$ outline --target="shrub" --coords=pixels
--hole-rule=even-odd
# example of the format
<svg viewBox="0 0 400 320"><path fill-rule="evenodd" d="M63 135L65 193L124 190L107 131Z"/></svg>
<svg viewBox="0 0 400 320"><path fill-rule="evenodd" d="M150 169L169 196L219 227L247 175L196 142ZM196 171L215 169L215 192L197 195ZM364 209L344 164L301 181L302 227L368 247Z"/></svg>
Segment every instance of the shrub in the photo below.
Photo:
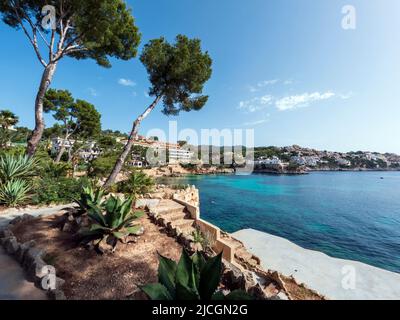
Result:
<svg viewBox="0 0 400 320"><path fill-rule="evenodd" d="M202 254L197 251L191 258L185 250L183 250L179 263L177 263L163 256L159 255L159 262L158 275L159 283L145 285L141 289L153 300L221 300L225 299L232 300L247 300L251 298L245 292L238 290L233 291L226 296L221 292L215 292L220 283L222 268L222 253L206 261Z"/></svg>
<svg viewBox="0 0 400 320"><path fill-rule="evenodd" d="M19 179L12 179L0 185L0 202L10 207L14 207L19 205L28 198L28 193L32 187L26 181Z"/></svg>
<svg viewBox="0 0 400 320"><path fill-rule="evenodd" d="M119 183L118 191L124 193L130 194L135 197L140 194L145 194L151 191L155 183L153 179L145 174L144 172L140 171L134 170L128 179L128 180Z"/></svg>
<svg viewBox="0 0 400 320"><path fill-rule="evenodd" d="M88 171L89 176L94 177L104 177L108 176L111 172L118 156L118 154L110 153L111 154L106 154L99 157L90 162L89 166Z"/></svg>
<svg viewBox="0 0 400 320"><path fill-rule="evenodd" d="M111 196L104 205L105 213L104 215L102 207L92 206L88 214L91 224L89 228L82 228L80 232L83 243L88 243L92 241L97 249L102 243L106 243L112 246L114 251L118 241L119 240L124 242L129 235L137 235L142 228L139 224L134 224L134 220L135 220L143 216L145 212L140 212L132 213L133 198L121 199Z"/></svg>
<svg viewBox="0 0 400 320"><path fill-rule="evenodd" d="M39 170L39 174L42 178L46 177L47 178L54 178L67 177L68 173L72 171L72 165L68 163L55 163L55 162L51 160L52 161L44 161Z"/></svg>
<svg viewBox="0 0 400 320"><path fill-rule="evenodd" d="M80 197L80 193L83 187L90 185L89 179L85 178L81 178L79 179L63 177L57 178L50 178L46 177L37 181L35 187L35 193L32 198L32 204L59 204L70 203L75 199Z"/></svg>

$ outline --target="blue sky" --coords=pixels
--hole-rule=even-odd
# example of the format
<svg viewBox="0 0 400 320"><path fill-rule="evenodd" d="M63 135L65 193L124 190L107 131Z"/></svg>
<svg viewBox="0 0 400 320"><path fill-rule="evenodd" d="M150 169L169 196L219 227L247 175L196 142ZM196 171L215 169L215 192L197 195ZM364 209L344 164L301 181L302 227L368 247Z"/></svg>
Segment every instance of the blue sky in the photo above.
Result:
<svg viewBox="0 0 400 320"><path fill-rule="evenodd" d="M249 1L229 0L129 0L130 4L143 37L141 47L150 39L164 35L170 41L179 33L200 38L204 49L208 50L213 59L213 75L204 89L211 99L201 112L182 113L179 117L166 117L160 111L160 107L145 120L142 127L142 134L153 128L168 129L168 120L178 120L178 129L191 128L198 130L204 128L255 129L256 145L273 145L282 146L294 144L321 149L344 151L365 150L400 153L400 104L398 98L400 82L400 43L398 33L400 29L400 2L396 0L322 0L253 0ZM151 101L145 94L149 85L144 68L137 59L126 62L113 60L113 69L103 69L91 61L77 61L66 58L59 65L52 87L70 90L75 97L87 100L94 104L102 114L103 127L128 132L134 119ZM8 108L21 117L21 125L32 127L34 122L33 103L42 70L25 36L1 23L0 36L3 45L0 51L1 88L0 109ZM342 7L349 3L356 8L357 21L356 30L345 30L341 27ZM48 115L45 120L48 126L54 122Z"/></svg>

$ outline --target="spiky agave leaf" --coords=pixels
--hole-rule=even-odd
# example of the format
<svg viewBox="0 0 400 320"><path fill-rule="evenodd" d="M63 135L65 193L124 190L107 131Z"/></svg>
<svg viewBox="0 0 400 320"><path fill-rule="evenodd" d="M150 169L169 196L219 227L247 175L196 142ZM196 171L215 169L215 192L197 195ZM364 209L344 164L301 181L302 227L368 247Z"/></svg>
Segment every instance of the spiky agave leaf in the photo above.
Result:
<svg viewBox="0 0 400 320"><path fill-rule="evenodd" d="M7 154L0 158L0 182L5 183L9 181L17 178L21 179L29 177L33 175L34 169L38 164L36 160L23 155L15 156Z"/></svg>
<svg viewBox="0 0 400 320"><path fill-rule="evenodd" d="M4 203L5 205L13 207L18 205L28 198L28 192L32 189L28 182L21 179L13 179L8 181L5 183L0 185L0 203Z"/></svg>

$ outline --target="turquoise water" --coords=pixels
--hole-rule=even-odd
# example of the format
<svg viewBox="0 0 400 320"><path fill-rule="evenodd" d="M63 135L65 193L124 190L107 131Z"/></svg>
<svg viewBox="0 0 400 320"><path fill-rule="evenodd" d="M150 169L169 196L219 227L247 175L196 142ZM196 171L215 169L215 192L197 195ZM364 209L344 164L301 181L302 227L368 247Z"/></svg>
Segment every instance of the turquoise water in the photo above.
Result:
<svg viewBox="0 0 400 320"><path fill-rule="evenodd" d="M321 251L333 257L355 260L400 273L400 172L322 172L299 176L267 175L192 176L178 179L178 183L194 184L200 189L202 217L229 232L233 232L246 228L255 229L288 239L305 248Z"/></svg>

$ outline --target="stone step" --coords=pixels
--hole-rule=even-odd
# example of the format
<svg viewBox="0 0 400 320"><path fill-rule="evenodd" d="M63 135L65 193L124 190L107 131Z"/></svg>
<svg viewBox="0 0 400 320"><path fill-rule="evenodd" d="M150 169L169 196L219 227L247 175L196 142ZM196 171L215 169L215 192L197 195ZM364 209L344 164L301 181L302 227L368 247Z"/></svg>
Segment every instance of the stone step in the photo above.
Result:
<svg viewBox="0 0 400 320"><path fill-rule="evenodd" d="M196 228L192 226L186 226L183 228L181 228L181 231L186 235L193 235L193 234L196 230Z"/></svg>
<svg viewBox="0 0 400 320"><path fill-rule="evenodd" d="M172 224L173 227L178 227L182 230L187 226L193 226L194 224L194 220L192 219L182 219L180 220L174 221Z"/></svg>
<svg viewBox="0 0 400 320"><path fill-rule="evenodd" d="M258 265L258 261L255 259L254 258L253 254L250 253L243 247L235 250L235 257L239 260L241 260L250 264L251 265Z"/></svg>
<svg viewBox="0 0 400 320"><path fill-rule="evenodd" d="M162 217L171 222L179 220L181 220L185 219L186 215L186 213L182 211L177 212L173 211L174 212L169 212L164 215Z"/></svg>
<svg viewBox="0 0 400 320"><path fill-rule="evenodd" d="M230 237L222 237L223 241L229 245L234 249L235 249L235 250L243 247L243 244L237 240Z"/></svg>
<svg viewBox="0 0 400 320"><path fill-rule="evenodd" d="M185 210L185 206L181 205L174 201L170 200L161 200L159 204L157 206L153 208L153 212L157 214L162 215L172 213L177 213L182 212Z"/></svg>

